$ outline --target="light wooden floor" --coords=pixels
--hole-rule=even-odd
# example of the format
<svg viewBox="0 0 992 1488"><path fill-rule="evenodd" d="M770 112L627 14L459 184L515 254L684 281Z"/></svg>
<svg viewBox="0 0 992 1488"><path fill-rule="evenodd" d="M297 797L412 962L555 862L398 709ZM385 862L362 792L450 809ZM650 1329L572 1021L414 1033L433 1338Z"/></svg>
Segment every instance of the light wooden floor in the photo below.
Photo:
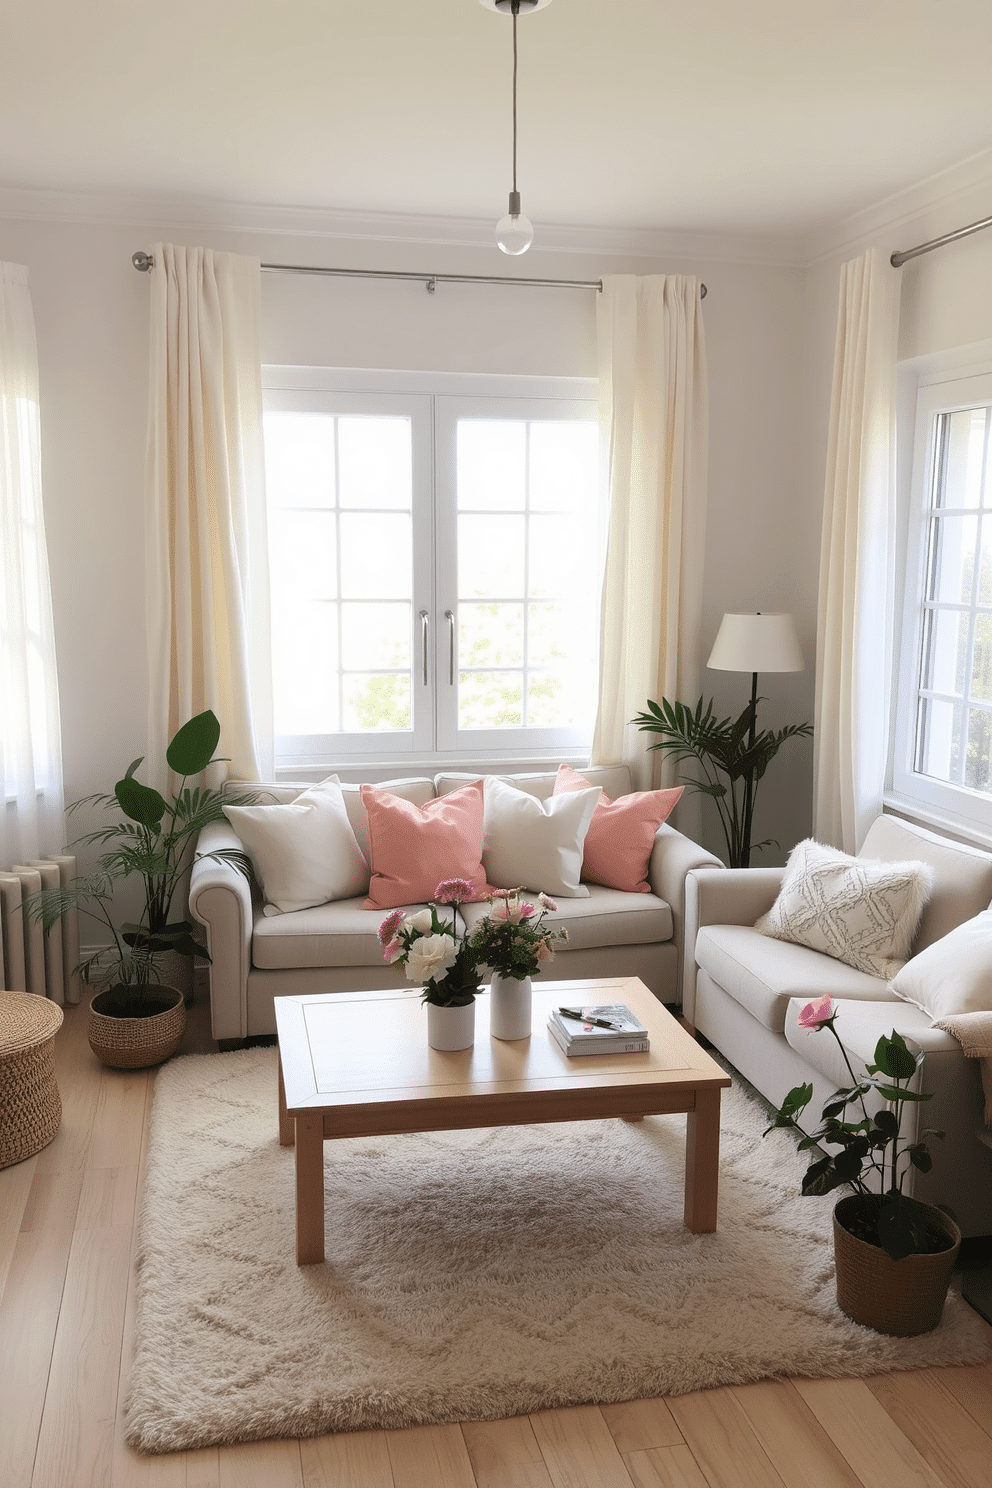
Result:
<svg viewBox="0 0 992 1488"><path fill-rule="evenodd" d="M0 1173L0 1485L4 1488L473 1488L771 1488L988 1488L992 1483L992 1367L889 1374L866 1380L769 1382L608 1407L577 1407L501 1421L352 1434L140 1458L125 1446L120 1428L134 1321L133 1239L154 1074L105 1071L88 1050L82 1008L68 1010L57 1041L57 1066L64 1107L63 1129L47 1150ZM203 1003L192 1009L185 1052L211 1050Z"/></svg>

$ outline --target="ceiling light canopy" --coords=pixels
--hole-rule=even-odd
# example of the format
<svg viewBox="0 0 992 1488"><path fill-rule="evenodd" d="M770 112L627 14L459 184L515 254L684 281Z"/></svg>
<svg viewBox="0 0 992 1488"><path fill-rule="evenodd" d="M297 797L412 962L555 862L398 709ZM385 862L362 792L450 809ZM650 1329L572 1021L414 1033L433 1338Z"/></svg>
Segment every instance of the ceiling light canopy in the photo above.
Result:
<svg viewBox="0 0 992 1488"><path fill-rule="evenodd" d="M534 235L533 225L522 212L520 194L517 188L517 21L518 15L545 8L552 0L479 0L487 9L511 14L513 23L512 135L512 188L509 194L508 213L497 223L495 235L497 244L502 251L515 256L524 253L531 245Z"/></svg>

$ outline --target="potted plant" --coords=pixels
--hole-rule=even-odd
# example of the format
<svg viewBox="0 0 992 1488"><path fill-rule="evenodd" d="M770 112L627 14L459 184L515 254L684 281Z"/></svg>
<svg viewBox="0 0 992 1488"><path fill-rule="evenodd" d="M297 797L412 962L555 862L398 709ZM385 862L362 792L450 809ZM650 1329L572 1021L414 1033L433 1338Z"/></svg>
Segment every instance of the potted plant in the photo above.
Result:
<svg viewBox="0 0 992 1488"><path fill-rule="evenodd" d="M472 896L471 886L463 879L452 879L439 882L430 906L410 916L401 909L392 910L379 925L378 938L388 964L402 966L409 981L422 984L422 999L428 1010L428 1044L438 1050L454 1050L469 1047L474 1041L474 1002L479 989L479 971L474 949L467 933L455 934L458 907ZM438 911L440 905L452 909L452 919L442 918Z"/></svg>
<svg viewBox="0 0 992 1488"><path fill-rule="evenodd" d="M838 1013L829 995L807 1003L798 1016L802 1027L815 1031L829 1029L839 1046L853 1083L825 1103L819 1129L807 1134L799 1120L812 1097L812 1084L795 1087L788 1093L768 1130L786 1126L801 1132L800 1151L828 1147L836 1150L814 1157L803 1179L802 1193L820 1196L847 1184L853 1192L835 1205L833 1222L838 1305L853 1320L887 1334L910 1337L931 1330L938 1325L962 1235L945 1210L918 1201L903 1193L904 1181L911 1167L926 1173L933 1167L926 1137L943 1138L943 1132L927 1129L915 1143L900 1144L902 1107L932 1098L908 1087L925 1056L912 1053L899 1033L881 1037L863 1078L856 1077L835 1026ZM870 1113L866 1097L881 1096L882 1106ZM866 1181L873 1174L878 1188ZM846 1119L852 1106L854 1119Z"/></svg>
<svg viewBox="0 0 992 1488"><path fill-rule="evenodd" d="M104 1062L119 1067L137 1068L160 1062L178 1047L185 1025L184 988L171 985L162 962L182 957L191 969L193 955L209 956L189 920L173 917L175 896L188 870L198 833L205 824L222 818L222 804L254 797L224 795L221 791L188 783L213 762L221 725L209 709L181 726L165 753L169 767L181 780L177 791L169 798L134 778L143 758L133 761L110 795L99 793L73 804L69 813L93 804L113 813L115 819L76 840L76 845L103 847L94 870L65 886L41 891L26 902L27 911L40 918L47 933L67 909L74 907L110 931L110 941L82 959L78 969L84 982L102 988L91 1001L90 1045ZM143 904L139 920L115 925L111 905L118 885L137 876L143 887ZM235 865L248 873L248 859Z"/></svg>
<svg viewBox="0 0 992 1488"><path fill-rule="evenodd" d="M549 929L545 924L546 915L558 908L556 902L544 893L537 894L537 904L521 899L522 888L498 892L490 901L492 908L475 929L472 941L479 962L491 969L490 1004L490 1030L494 1037L510 1040L528 1037L531 1031L532 976L539 974L542 967L553 959L556 947L569 939L565 928Z"/></svg>

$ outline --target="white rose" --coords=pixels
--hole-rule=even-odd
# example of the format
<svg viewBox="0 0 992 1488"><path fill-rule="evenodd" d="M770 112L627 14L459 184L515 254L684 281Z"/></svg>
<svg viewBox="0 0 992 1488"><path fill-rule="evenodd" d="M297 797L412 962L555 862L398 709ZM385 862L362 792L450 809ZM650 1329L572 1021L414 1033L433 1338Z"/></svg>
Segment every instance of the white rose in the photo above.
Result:
<svg viewBox="0 0 992 1488"><path fill-rule="evenodd" d="M431 933L433 921L430 909L425 909L406 919L405 925L425 936Z"/></svg>
<svg viewBox="0 0 992 1488"><path fill-rule="evenodd" d="M454 940L450 935L434 934L423 937L414 942L410 949L405 969L406 975L409 980L420 983L424 983L446 972L455 963L457 948Z"/></svg>

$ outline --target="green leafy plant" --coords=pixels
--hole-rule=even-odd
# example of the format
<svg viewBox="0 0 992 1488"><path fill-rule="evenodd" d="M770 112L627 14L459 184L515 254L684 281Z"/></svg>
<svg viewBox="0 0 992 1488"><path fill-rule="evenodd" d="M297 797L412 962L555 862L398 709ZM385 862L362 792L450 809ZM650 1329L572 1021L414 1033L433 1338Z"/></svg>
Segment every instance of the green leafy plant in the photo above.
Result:
<svg viewBox="0 0 992 1488"><path fill-rule="evenodd" d="M520 979L538 974L543 966L553 959L556 947L568 940L567 929L548 929L544 923L547 913L558 909L555 901L543 893L538 895L538 905L520 899L522 889L502 891L491 900L492 909L479 923L472 936L472 944L479 962L504 977Z"/></svg>
<svg viewBox="0 0 992 1488"><path fill-rule="evenodd" d="M111 794L97 793L71 805L70 814L84 807L97 807L112 813L115 819L75 840L73 846L104 848L93 871L62 887L42 890L24 903L28 913L40 919L47 933L67 910L74 908L109 929L112 941L82 959L77 969L86 983L100 984L115 993L106 1010L121 1016L137 1016L155 979L156 957L170 951L210 959L190 920L174 914L174 900L192 859L197 835L206 824L223 819L222 804L246 803L257 798L252 793L226 794L210 787L188 784L214 762L221 726L212 711L207 710L184 723L169 744L165 759L181 782L170 799L135 778L143 757L133 760ZM118 884L136 877L142 882L143 904L139 920L115 925L111 907ZM234 849L219 852L250 878L250 859Z"/></svg>
<svg viewBox="0 0 992 1488"><path fill-rule="evenodd" d="M712 700L705 704L701 696L694 708L662 698L660 704L649 699L646 710L632 720L639 730L659 735L658 742L648 746L671 757L677 766L694 761L702 770L702 778L691 775L683 779L687 789L711 797L718 811L730 868L749 867L751 852L773 845L771 838L752 845L751 839L754 805L758 785L773 758L788 738L812 736L813 728L809 722L774 730L756 730L756 698L736 718L717 719Z"/></svg>
<svg viewBox="0 0 992 1488"><path fill-rule="evenodd" d="M880 1037L864 1078L856 1077L835 1026L838 1012L828 995L807 1004L799 1014L800 1025L811 1030L829 1029L839 1046L851 1078L852 1086L837 1091L824 1105L820 1127L808 1134L799 1122L814 1093L809 1083L791 1089L766 1132L785 1126L801 1132L800 1151L830 1147L838 1150L815 1156L801 1183L803 1195L823 1195L847 1184L859 1198L856 1224L846 1226L860 1238L883 1249L893 1260L946 1247L946 1236L933 1234L922 1206L903 1193L904 1180L911 1167L929 1173L933 1163L925 1138L943 1139L943 1132L927 1129L916 1143L900 1144L899 1135L903 1105L931 1100L931 1096L908 1088L924 1058L923 1052L912 1053L899 1033ZM886 1103L870 1115L865 1098L874 1092ZM877 1177L878 1191L865 1181L872 1171ZM855 1107L855 1120L845 1119L849 1107Z"/></svg>

